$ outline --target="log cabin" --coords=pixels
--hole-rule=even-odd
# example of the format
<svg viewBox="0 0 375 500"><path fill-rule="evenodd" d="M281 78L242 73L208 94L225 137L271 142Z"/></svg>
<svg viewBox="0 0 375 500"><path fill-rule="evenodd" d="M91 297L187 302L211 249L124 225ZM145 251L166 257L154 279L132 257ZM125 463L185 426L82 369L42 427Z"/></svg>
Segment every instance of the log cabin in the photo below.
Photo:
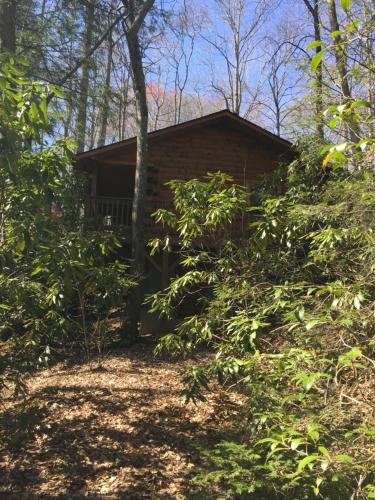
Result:
<svg viewBox="0 0 375 500"><path fill-rule="evenodd" d="M147 178L146 205L146 231L148 238L158 234L158 228L154 225L150 215L158 208L171 206L172 194L166 184L169 180L202 178L207 172L220 171L227 173L233 177L235 183L242 185L249 190L277 167L281 160L292 156L293 152L291 143L227 110L223 110L218 112L149 133L149 161ZM136 137L77 154L76 167L89 177L86 217L94 219L98 226L128 233L131 229L131 211L134 188L136 153Z"/></svg>
<svg viewBox="0 0 375 500"><path fill-rule="evenodd" d="M165 183L173 179L185 180L204 177L207 173L220 170L232 176L235 183L245 186L248 190L276 168L282 159L293 157L293 152L291 143L257 125L227 110L223 110L218 112L149 133L149 159L145 207L146 219L146 238L160 237L160 229L153 222L151 215L158 208L170 208L172 204L172 193ZM97 227L116 231L128 237L131 230L131 213L134 188L136 155L136 137L78 154L76 166L89 177L89 190L84 215L90 220L94 220ZM148 275L158 274L149 280L153 285L146 291L151 291L166 286L169 276L176 264L168 261L168 256L162 255L159 262L149 257Z"/></svg>

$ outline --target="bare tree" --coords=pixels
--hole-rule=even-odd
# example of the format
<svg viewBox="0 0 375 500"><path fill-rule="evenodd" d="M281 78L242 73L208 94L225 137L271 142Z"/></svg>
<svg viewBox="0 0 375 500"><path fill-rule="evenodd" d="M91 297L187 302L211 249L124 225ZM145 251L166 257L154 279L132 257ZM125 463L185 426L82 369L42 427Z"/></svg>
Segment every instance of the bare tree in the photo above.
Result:
<svg viewBox="0 0 375 500"><path fill-rule="evenodd" d="M221 20L225 27L222 33L216 33L215 37L202 36L215 50L217 55L222 59L225 68L226 78L224 82L212 77L211 86L225 101L228 108L236 113L240 114L245 98L245 84L248 78L248 69L251 62L257 59L256 49L258 40L257 36L262 27L266 12L266 0L258 0L254 5L245 0L215 0Z"/></svg>
<svg viewBox="0 0 375 500"><path fill-rule="evenodd" d="M265 109L264 114L271 122L278 136L280 136L285 121L293 110L292 103L293 103L298 83L302 77L302 73L293 71L291 59L297 49L287 41L291 38L288 32L282 32L279 40L272 39L268 39L266 44L268 49L272 49L269 58L265 63L264 71L267 75L266 82L268 89L269 99L262 100L262 105Z"/></svg>
<svg viewBox="0 0 375 500"><path fill-rule="evenodd" d="M167 97L167 86L166 81L162 82L162 70L160 64L158 67L158 76L156 82L149 83L147 88L149 107L149 118L151 123L150 130L157 130L164 113L163 112L166 103ZM168 79L168 74L165 79L166 80Z"/></svg>
<svg viewBox="0 0 375 500"><path fill-rule="evenodd" d="M172 17L170 25L173 38L167 45L167 56L169 63L173 68L174 78L174 124L180 123L181 119L181 111L184 93L189 77L190 67L195 46L197 36L201 30L203 19L202 20L203 11L196 12L191 4L187 5L186 0L183 0L182 8Z"/></svg>

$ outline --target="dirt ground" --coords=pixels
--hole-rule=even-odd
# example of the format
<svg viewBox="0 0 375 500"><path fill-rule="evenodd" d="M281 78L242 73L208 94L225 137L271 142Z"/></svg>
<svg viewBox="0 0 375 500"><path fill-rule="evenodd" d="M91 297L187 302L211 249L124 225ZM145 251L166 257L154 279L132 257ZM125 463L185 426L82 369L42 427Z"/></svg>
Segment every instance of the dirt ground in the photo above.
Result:
<svg viewBox="0 0 375 500"><path fill-rule="evenodd" d="M192 361L177 362L155 359L150 348L146 346L138 347L110 356L103 362L103 371L92 371L87 364L58 365L50 369L41 371L29 381L30 395L35 397L38 409L35 413L36 431L21 439L22 447L9 446L0 450L0 499L76 498L107 499L167 499L208 498L189 482L189 472L200 461L193 444L214 444L224 432L225 411L229 408L240 404L235 394L221 391L208 396L208 402L186 405L180 396L181 386L178 373ZM7 423L10 428L18 405L9 403L7 411Z"/></svg>

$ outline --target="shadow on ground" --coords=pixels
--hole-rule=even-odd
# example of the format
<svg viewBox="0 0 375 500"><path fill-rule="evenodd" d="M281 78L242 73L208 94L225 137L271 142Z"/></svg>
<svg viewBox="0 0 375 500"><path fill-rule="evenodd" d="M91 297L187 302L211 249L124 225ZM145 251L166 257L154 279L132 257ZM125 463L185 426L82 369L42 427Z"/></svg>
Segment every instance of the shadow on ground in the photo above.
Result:
<svg viewBox="0 0 375 500"><path fill-rule="evenodd" d="M106 360L104 372L91 372L86 365L77 365L67 368L56 367L52 370L41 372L30 382L30 390L33 400L39 403L31 406L34 418L32 427L12 441L11 437L21 406L21 402L9 407L3 414L4 430L3 441L5 445L0 452L0 498L124 498L128 499L149 498L203 498L188 481L190 468L200 462L193 450L194 443L214 444L223 436L220 427L223 408L230 404L230 396L221 392L204 404L186 406L181 400L178 373L184 366L164 360L155 362L150 352L139 356L132 351L129 356L115 356Z"/></svg>

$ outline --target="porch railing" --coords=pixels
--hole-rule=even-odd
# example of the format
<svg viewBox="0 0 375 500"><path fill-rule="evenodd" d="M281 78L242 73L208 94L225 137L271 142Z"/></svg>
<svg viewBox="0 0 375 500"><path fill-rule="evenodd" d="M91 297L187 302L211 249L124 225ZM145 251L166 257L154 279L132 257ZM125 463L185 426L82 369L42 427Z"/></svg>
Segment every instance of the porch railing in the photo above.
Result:
<svg viewBox="0 0 375 500"><path fill-rule="evenodd" d="M94 197L87 197L85 204L85 218L89 224L101 229L130 229L132 217L132 198L125 198L102 196L96 196Z"/></svg>
<svg viewBox="0 0 375 500"><path fill-rule="evenodd" d="M132 208L133 198L126 198L102 196L96 196L94 197L88 197L85 202L85 212L84 216L88 225L103 230L116 230L129 231L131 228L132 214ZM166 202L161 200L152 202L148 201L145 207L145 228L147 236L157 234L163 231L162 226L156 225L151 215L154 212L159 208L167 208Z"/></svg>

